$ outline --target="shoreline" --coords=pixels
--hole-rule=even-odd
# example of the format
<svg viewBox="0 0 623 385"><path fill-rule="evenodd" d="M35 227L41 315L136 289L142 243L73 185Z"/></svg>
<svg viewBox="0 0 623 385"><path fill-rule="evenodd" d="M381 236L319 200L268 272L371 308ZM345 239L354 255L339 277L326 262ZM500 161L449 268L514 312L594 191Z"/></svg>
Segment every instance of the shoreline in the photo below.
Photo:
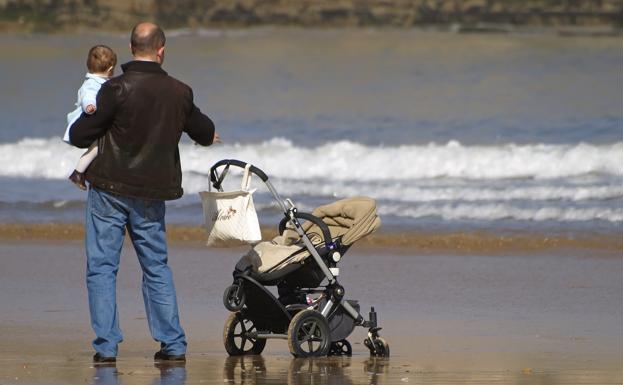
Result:
<svg viewBox="0 0 623 385"><path fill-rule="evenodd" d="M583 233L561 234L546 234L536 231L471 231L443 230L432 232L413 230L399 230L395 231L380 231L356 242L357 248L372 249L386 249L396 253L403 251L411 253L438 254L478 254L482 255L506 253L531 253L545 251L587 250L609 253L623 251L623 238L618 234ZM84 237L83 225L78 223L69 224L61 223L1 223L0 228L0 240L17 242L36 241L82 241ZM167 225L167 237L169 242L176 245L205 248L206 235L202 226ZM262 227L262 237L265 241L277 235L274 228Z"/></svg>
<svg viewBox="0 0 623 385"><path fill-rule="evenodd" d="M304 31L308 32L319 31L418 31L425 33L434 33L460 35L548 35L572 38L615 38L623 36L623 27L606 23L591 25L565 24L558 25L518 24L480 22L472 23L455 22L436 24L420 24L408 26L380 25L361 26L343 25L284 25L276 24L182 26L167 28L171 38L191 36L218 37L238 36L241 34L267 30L290 31ZM0 35L42 35L59 36L77 33L96 36L103 35L126 35L127 31L122 28L103 28L95 30L79 25L52 27L38 27L33 25L16 22L0 22Z"/></svg>

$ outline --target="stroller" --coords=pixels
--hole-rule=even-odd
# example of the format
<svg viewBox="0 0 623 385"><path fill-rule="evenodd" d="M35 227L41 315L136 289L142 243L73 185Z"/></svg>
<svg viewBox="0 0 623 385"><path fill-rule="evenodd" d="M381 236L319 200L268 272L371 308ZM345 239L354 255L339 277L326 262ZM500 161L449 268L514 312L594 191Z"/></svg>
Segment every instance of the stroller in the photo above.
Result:
<svg viewBox="0 0 623 385"><path fill-rule="evenodd" d="M233 282L223 293L224 306L231 312L224 325L223 338L225 349L230 356L236 356L262 353L268 339L287 339L290 353L296 357L314 357L330 355L352 355L352 347L347 338L357 325L368 329L368 335L364 342L373 357L389 357L390 349L386 341L380 337L376 311L371 307L368 321L360 314L358 301L345 299L345 289L338 282L339 271L338 263L349 248L354 242L376 230L380 225L374 200L364 197L344 199L316 209L312 214L299 212L291 200L282 200L264 172L253 165L249 170L263 181L276 200L285 216L279 223L279 235L272 240L257 243L238 262L233 273ZM222 191L222 183L230 166L244 168L248 165L243 161L226 159L215 163L210 170L210 179L215 189ZM276 287L277 295L270 291L267 287ZM225 167L220 174L219 167Z"/></svg>

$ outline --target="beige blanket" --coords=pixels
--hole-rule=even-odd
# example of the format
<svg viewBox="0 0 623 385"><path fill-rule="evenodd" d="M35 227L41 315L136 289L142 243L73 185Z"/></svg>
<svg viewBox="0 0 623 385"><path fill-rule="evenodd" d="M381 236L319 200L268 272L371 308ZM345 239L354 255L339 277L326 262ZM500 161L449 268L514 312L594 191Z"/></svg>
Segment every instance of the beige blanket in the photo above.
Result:
<svg viewBox="0 0 623 385"><path fill-rule="evenodd" d="M365 197L355 197L341 200L316 208L312 214L325 222L329 228L332 238L342 237L341 241L343 245L349 245L375 231L380 226L381 221L376 212L376 203L373 199ZM305 251L292 258L287 257L304 247L299 243L300 238L294 230L287 228L283 235L276 237L272 240L258 243L237 263L239 268L251 265L255 271L262 273L275 268L279 269L284 266L301 261L309 256L309 252ZM303 228L315 245L322 241L322 233L318 227L310 222L304 222Z"/></svg>
<svg viewBox="0 0 623 385"><path fill-rule="evenodd" d="M381 221L376 212L376 201L367 197L354 197L340 200L327 205L321 206L315 209L312 214L325 222L329 228L332 238L342 236L342 244L349 245L375 231L380 226ZM320 228L309 221L302 226L306 232L321 234Z"/></svg>

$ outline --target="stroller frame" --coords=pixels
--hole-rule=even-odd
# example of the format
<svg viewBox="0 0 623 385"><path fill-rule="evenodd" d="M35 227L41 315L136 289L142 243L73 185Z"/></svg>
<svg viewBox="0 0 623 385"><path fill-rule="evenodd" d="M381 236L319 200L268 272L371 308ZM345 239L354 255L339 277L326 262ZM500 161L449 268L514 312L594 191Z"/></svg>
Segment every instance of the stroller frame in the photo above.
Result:
<svg viewBox="0 0 623 385"><path fill-rule="evenodd" d="M330 355L352 355L352 348L346 338L357 325L368 329L368 334L363 344L369 349L371 356L388 357L390 352L387 342L378 335L381 329L377 324L377 314L372 306L367 320L360 314L357 302L344 299L345 289L338 283L339 269L337 265L343 254L349 247L340 244L340 239L333 240L328 227L322 220L308 213L299 212L290 199L283 200L264 172L252 164L248 170L263 181L285 215L278 226L281 235L288 224L297 233L322 275L317 277L318 286L299 290L297 294L305 294L306 302L284 305L263 285L251 276L249 271L233 271L234 281L224 292L223 301L226 308L232 312L226 322L223 335L225 348L230 355L261 354L267 339L287 339L290 351L296 357L308 357ZM210 181L217 190L222 191L222 183L231 165L245 169L247 163L239 160L225 159L214 164L210 171ZM302 226L300 220L309 221L321 228L323 241L320 248L314 245ZM314 300L310 299L309 294L321 294ZM218 168L226 166L219 176ZM246 348L247 341L251 344L251 348ZM326 279L327 285L321 285ZM236 338L241 339L238 345Z"/></svg>

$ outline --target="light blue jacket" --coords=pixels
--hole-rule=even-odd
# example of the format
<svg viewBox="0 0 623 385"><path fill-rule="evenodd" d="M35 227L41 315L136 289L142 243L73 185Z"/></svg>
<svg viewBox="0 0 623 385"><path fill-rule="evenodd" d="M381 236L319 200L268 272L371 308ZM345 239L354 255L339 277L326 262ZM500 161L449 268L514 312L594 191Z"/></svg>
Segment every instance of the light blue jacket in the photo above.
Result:
<svg viewBox="0 0 623 385"><path fill-rule="evenodd" d="M68 122L63 139L66 143L71 144L69 137L70 126L80 117L83 111L86 113L86 106L91 105L96 106L96 98L102 84L108 80L107 78L88 73L84 76L87 77L78 91L77 96L76 109L71 112L67 115L67 122Z"/></svg>

